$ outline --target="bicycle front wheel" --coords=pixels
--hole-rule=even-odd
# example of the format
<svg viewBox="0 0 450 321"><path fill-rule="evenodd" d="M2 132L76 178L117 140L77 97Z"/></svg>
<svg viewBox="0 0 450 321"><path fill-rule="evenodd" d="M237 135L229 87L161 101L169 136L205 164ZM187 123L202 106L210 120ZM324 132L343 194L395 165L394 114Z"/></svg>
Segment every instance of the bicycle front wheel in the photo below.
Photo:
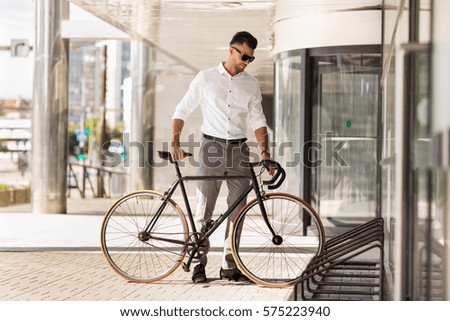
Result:
<svg viewBox="0 0 450 321"><path fill-rule="evenodd" d="M303 200L293 195L281 193L269 193L263 199L263 204L260 204L256 198L246 205L239 213L234 221L231 240L231 247L233 256L240 270L254 282L267 287L285 287L293 285L300 279L302 273L311 259L323 251L325 235L323 226L317 213ZM265 208L269 222L278 238L274 238L262 216L261 205Z"/></svg>
<svg viewBox="0 0 450 321"><path fill-rule="evenodd" d="M176 270L183 260L185 255L185 242L188 236L188 226L185 216L179 206L171 198L165 201L162 194L152 191L137 191L124 196L114 203L105 215L101 231L101 246L103 254L112 268L121 276L131 281L145 283L155 282L166 277ZM149 225L153 226L150 231L145 231Z"/></svg>

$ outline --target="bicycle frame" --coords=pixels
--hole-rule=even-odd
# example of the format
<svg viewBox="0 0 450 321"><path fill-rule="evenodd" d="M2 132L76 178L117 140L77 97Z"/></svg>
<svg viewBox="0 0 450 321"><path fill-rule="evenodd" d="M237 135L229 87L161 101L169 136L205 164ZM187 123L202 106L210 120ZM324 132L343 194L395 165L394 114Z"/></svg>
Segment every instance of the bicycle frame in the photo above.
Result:
<svg viewBox="0 0 450 321"><path fill-rule="evenodd" d="M228 261L228 248L239 271L255 283L271 287L285 287L295 284L301 277L309 261L323 252L325 243L324 228L317 213L303 200L296 196L281 192L269 193L268 190L277 189L286 178L286 173L280 163L269 160L241 163L246 167L237 173L212 173L207 175L219 174L223 176L182 176L182 162L174 162L169 151L158 151L159 156L175 166L176 176L169 188L162 194L151 190L138 190L123 196L114 203L106 213L102 224L101 235L101 247L106 259L113 270L130 281L145 283L157 282L170 275L181 265L184 271L188 272L196 260L202 262L211 249L211 235L220 230L219 226L226 220L233 225L229 234L230 242L225 254ZM219 185L224 180L230 185L234 182L241 186L240 192L235 194L236 199L229 199L229 208L214 214L214 221L208 219L200 228L198 220L206 217L196 217L197 213L190 203L188 196L188 181L203 181ZM181 208L173 199L180 186L185 208L180 202ZM273 178L266 179L261 173L266 169ZM241 208L248 196L250 200ZM256 194L249 197L253 189ZM311 224L305 220L309 217Z"/></svg>
<svg viewBox="0 0 450 321"><path fill-rule="evenodd" d="M182 244L183 243L193 247L193 250L189 258L187 265L187 271L189 268L190 264L198 250L199 246L199 235L197 231L184 182L187 181L212 180L220 180L224 181L229 180L250 180L251 183L240 197L234 201L232 205L222 214L218 218L209 229L205 232L204 236L207 238L212 235L228 216L237 208L238 204L248 196L252 190L254 190L260 206L263 218L273 237L274 241L278 237L270 223L264 206L262 193L259 187L257 178L255 173L253 167L249 165L249 175L247 176L242 175L216 176L182 176L178 163L175 160L174 164L176 171L177 179L164 194L164 200L153 219L149 222L144 231L144 233L151 239L151 231L165 207L168 201L174 193L179 185L180 186L188 217L190 224L191 224L195 241L193 242L182 242L173 240L163 239L166 241ZM162 239L160 238L152 237L155 239Z"/></svg>

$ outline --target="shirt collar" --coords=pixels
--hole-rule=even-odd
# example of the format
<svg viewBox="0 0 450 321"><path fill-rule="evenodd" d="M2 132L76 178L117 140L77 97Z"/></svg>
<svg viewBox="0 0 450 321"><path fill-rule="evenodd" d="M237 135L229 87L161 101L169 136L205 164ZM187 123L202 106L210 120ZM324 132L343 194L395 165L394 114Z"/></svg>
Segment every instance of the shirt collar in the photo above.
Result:
<svg viewBox="0 0 450 321"><path fill-rule="evenodd" d="M236 77L240 76L244 76L244 72L241 72L234 76L231 76L228 72L224 67L223 62L220 62L218 68L219 74L223 75L227 75L227 76L235 78Z"/></svg>

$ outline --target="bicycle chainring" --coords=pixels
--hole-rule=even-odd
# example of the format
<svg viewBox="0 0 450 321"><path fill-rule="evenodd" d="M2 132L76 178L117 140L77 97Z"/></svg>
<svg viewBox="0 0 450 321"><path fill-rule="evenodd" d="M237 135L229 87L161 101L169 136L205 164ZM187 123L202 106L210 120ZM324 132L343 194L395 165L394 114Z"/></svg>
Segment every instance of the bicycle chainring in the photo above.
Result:
<svg viewBox="0 0 450 321"><path fill-rule="evenodd" d="M199 246L196 254L195 257L196 258L203 256L209 253L210 249L210 243L209 238L204 235L203 233L195 232L196 233L191 233L186 240L187 247L186 251L189 256L191 255L194 249L194 247L196 243L196 239L198 239L198 244Z"/></svg>

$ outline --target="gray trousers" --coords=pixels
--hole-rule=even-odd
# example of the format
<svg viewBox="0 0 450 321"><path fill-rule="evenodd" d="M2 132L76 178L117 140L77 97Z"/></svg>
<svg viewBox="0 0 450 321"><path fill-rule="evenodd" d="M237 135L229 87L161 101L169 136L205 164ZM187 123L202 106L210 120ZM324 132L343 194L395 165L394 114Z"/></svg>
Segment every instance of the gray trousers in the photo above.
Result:
<svg viewBox="0 0 450 321"><path fill-rule="evenodd" d="M199 156L199 166L197 170L197 176L248 175L249 169L241 163L249 160L249 151L247 143L238 143L228 144L204 138L202 140ZM222 181L199 181L197 183L197 207L195 215L195 219L197 231L203 231L212 218L213 213L217 198L219 194ZM232 256L230 246L230 231L231 225L240 209L247 203L245 198L227 218L222 263L222 268L226 269L235 268L236 265ZM249 180L227 180L228 194L227 203L229 207L241 196L249 185ZM206 255L201 255L199 262L205 265L207 264L207 259Z"/></svg>

